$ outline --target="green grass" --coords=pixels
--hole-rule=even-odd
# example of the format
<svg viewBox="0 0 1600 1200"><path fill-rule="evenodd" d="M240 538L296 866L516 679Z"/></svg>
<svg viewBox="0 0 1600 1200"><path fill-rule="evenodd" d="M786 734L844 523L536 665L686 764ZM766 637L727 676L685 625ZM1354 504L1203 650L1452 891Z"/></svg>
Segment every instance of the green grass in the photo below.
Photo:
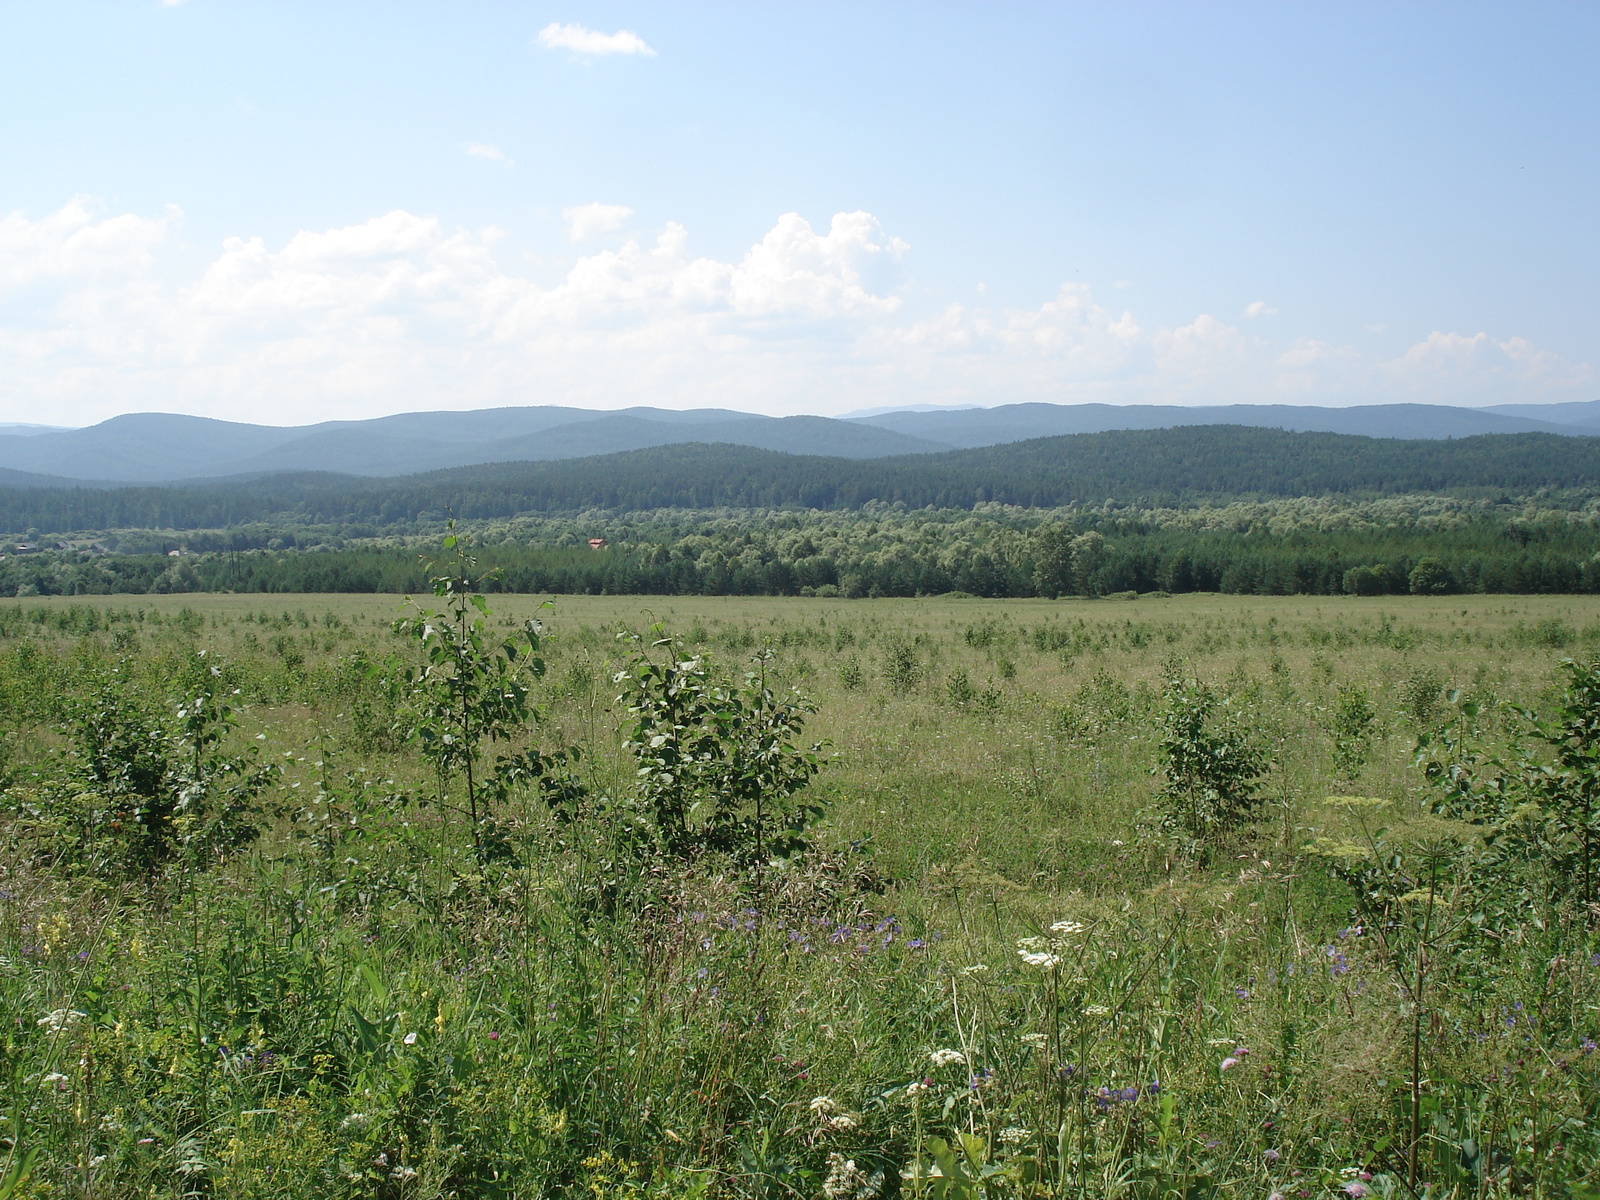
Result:
<svg viewBox="0 0 1600 1200"><path fill-rule="evenodd" d="M1403 914L1382 930L1356 926L1354 893L1308 848L1320 838L1348 843L1379 818L1393 847L1475 834L1434 814L1411 756L1416 735L1451 712L1446 693L1546 708L1559 691L1558 659L1600 650L1600 599L1477 597L1377 600L1195 596L1122 602L563 597L541 613L535 597L493 596L495 626L539 615L547 629L542 745L580 744L590 793L623 797L632 784L612 677L632 651L617 635L656 622L732 669L769 643L782 673L821 705L810 727L834 757L811 788L830 804L811 853L753 882L716 863L660 864L623 886L616 828L599 816L558 823L532 794L508 802L517 859L481 864L414 750L393 741L381 663L410 647L390 631L398 596L147 596L0 607L0 696L8 796L0 887L0 1076L11 1120L1 1161L15 1196L603 1196L1030 1195L1159 1197L1336 1195L1353 1183L1390 1196L1600 1195L1599 1059L1600 945L1591 911L1540 922L1459 901L1426 936ZM242 715L230 746L281 764L268 831L244 853L212 868L133 877L67 854L60 821L71 701L121 661L118 687L159 715L177 698L205 648ZM1273 762L1257 826L1196 864L1152 833L1161 688L1174 673L1205 679L1230 697ZM1335 775L1334 712L1353 687L1376 712L1368 761L1352 779ZM1507 747L1517 721L1491 707L1481 744ZM1422 957L1425 1019L1405 995ZM1382 811L1327 802L1350 795L1385 800ZM1018 949L1059 960L1030 967Z"/></svg>

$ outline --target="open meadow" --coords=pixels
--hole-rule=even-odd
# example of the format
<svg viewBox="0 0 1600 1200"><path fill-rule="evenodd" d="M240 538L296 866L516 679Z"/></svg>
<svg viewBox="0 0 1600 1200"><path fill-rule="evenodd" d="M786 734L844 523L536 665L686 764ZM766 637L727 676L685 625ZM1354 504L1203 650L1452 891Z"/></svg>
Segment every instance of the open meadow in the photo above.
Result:
<svg viewBox="0 0 1600 1200"><path fill-rule="evenodd" d="M809 1197L1600 1196L1600 847L1591 855L1600 804L1600 597L1143 597L1136 600L826 599L489 595L486 615L450 593L418 602L442 615L397 632L409 609L397 595L193 595L31 599L0 607L0 706L6 815L0 849L0 1082L8 1097L0 1197Z"/></svg>

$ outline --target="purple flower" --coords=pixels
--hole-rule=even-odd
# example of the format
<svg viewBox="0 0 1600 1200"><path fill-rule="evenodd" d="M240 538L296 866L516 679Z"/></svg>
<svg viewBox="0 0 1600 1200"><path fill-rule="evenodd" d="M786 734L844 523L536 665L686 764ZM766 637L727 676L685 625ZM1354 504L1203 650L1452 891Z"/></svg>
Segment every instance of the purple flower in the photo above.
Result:
<svg viewBox="0 0 1600 1200"><path fill-rule="evenodd" d="M1357 1180L1352 1180L1345 1184L1342 1190L1350 1197L1359 1198L1366 1197L1371 1194L1370 1189L1363 1183Z"/></svg>
<svg viewBox="0 0 1600 1200"><path fill-rule="evenodd" d="M1134 1102L1138 1100L1140 1093L1140 1089L1135 1085L1131 1085L1121 1090L1120 1097L1123 1102Z"/></svg>
<svg viewBox="0 0 1600 1200"><path fill-rule="evenodd" d="M921 938L912 938L906 944L907 948L914 950L925 948L926 944Z"/></svg>
<svg viewBox="0 0 1600 1200"><path fill-rule="evenodd" d="M1147 1093L1152 1097L1159 1096L1161 1088L1159 1078L1155 1078L1147 1087Z"/></svg>
<svg viewBox="0 0 1600 1200"><path fill-rule="evenodd" d="M1276 1148L1270 1148L1263 1152L1263 1159L1268 1163L1275 1163L1281 1160L1281 1154Z"/></svg>

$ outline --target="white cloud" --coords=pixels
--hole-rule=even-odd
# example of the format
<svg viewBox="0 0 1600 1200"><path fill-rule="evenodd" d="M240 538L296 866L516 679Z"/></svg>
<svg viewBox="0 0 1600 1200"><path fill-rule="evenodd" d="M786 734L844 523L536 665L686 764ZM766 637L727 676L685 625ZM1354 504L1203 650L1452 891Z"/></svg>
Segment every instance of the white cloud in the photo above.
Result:
<svg viewBox="0 0 1600 1200"><path fill-rule="evenodd" d="M584 56L600 56L618 54L654 56L656 52L637 34L629 30L620 30L610 35L591 30L579 24L562 24L553 22L540 31L537 40L543 46L550 49L565 49Z"/></svg>
<svg viewBox="0 0 1600 1200"><path fill-rule="evenodd" d="M1270 315L1276 315L1279 309L1268 306L1264 301L1256 301L1249 304L1244 311L1244 316L1248 318L1255 318Z"/></svg>
<svg viewBox="0 0 1600 1200"><path fill-rule="evenodd" d="M537 280L514 266L500 230L452 228L436 217L398 210L341 228L302 231L275 245L257 237L229 237L197 272L176 244L182 214L107 213L80 198L42 217L0 213L0 419L80 424L132 409L159 408L283 424L421 408L531 404L721 406L772 412L831 411L921 403L1004 403L1029 400L1188 403L1557 400L1590 398L1597 373L1518 338L1435 332L1391 360L1324 340L1274 341L1206 314L1170 327L1149 326L1071 283L1034 308L951 304L939 310L907 313L909 247L867 212L836 213L824 230L789 212L743 253L722 259L692 254L688 230L675 223L608 248L576 252L554 280ZM566 214L575 231L584 219L613 230L631 214L621 206L580 206Z"/></svg>
<svg viewBox="0 0 1600 1200"><path fill-rule="evenodd" d="M619 229L634 212L631 208L619 205L611 205L596 202L564 208L562 215L569 225L569 240L576 244L587 241Z"/></svg>
<svg viewBox="0 0 1600 1200"><path fill-rule="evenodd" d="M472 156L509 164L511 160L496 146L486 143L470 143L465 147L466 153Z"/></svg>
<svg viewBox="0 0 1600 1200"><path fill-rule="evenodd" d="M900 239L885 236L878 221L870 213L859 212L835 214L827 235L817 235L808 222L797 213L784 214L758 245L753 246L731 276L731 297L734 307L749 314L790 314L817 317L856 313L889 313L900 307L900 297L885 293L898 282L898 261L910 247Z"/></svg>

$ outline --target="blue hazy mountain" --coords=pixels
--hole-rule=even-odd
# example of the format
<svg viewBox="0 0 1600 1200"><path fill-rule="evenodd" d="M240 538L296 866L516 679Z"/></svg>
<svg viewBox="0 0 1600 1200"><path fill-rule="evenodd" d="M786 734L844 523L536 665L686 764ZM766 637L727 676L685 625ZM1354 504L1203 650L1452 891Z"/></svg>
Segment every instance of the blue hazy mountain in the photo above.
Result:
<svg viewBox="0 0 1600 1200"><path fill-rule="evenodd" d="M1437 405L1399 404L1338 408L1284 405L1176 406L1087 404L1063 405L1028 403L985 409L892 412L852 419L904 434L968 448L1041 437L1120 430L1148 430L1194 425L1233 425L1408 439L1454 438L1493 433L1545 432L1598 433L1523 415Z"/></svg>
<svg viewBox="0 0 1600 1200"><path fill-rule="evenodd" d="M843 419L808 416L776 418L724 409L670 410L646 407L610 412L558 406L511 407L458 412L412 412L365 420L282 427L161 413L125 414L79 430L0 429L0 470L65 480L144 483L311 471L382 477L498 462L532 462L596 456L691 442L723 443L800 455L863 459L931 453L1071 434L1203 425L1227 425L1411 439L1453 438L1495 433L1553 432L1571 435L1600 435L1600 403L1551 406L1509 405L1492 410L1409 404L1333 408L1281 405L1174 406L1030 403L968 409L899 410Z"/></svg>

